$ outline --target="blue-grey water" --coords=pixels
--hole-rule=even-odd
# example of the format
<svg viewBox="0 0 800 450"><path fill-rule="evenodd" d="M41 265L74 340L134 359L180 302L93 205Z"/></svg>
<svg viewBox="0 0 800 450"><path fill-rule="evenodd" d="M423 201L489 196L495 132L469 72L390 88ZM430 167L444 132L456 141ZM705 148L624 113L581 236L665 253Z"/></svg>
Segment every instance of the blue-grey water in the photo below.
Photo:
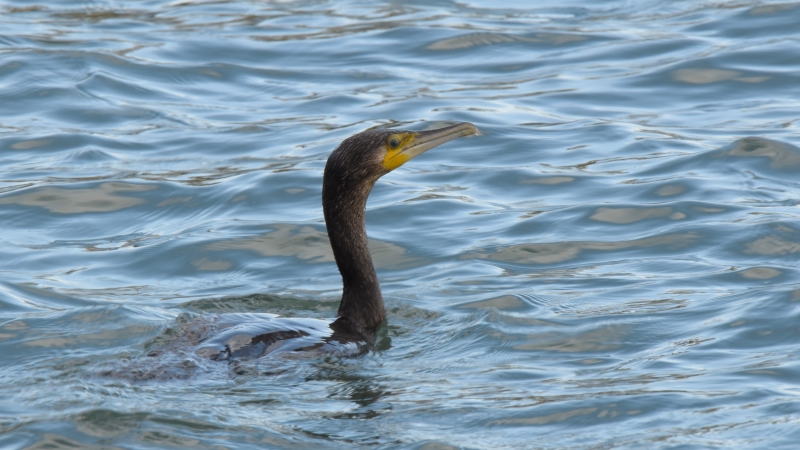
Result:
<svg viewBox="0 0 800 450"><path fill-rule="evenodd" d="M796 448L800 429L800 4L765 1L409 1L6 1L0 2L0 445L3 449L320 448L508 449L515 448ZM180 345L180 327L224 313L270 313L294 317L333 318L342 289L321 218L320 189L325 159L342 138L372 127L428 128L469 120L483 132L434 149L379 180L368 202L367 227L389 314L375 350L357 358L318 357L265 359L229 365L178 354L160 359L146 356L152 348Z"/></svg>

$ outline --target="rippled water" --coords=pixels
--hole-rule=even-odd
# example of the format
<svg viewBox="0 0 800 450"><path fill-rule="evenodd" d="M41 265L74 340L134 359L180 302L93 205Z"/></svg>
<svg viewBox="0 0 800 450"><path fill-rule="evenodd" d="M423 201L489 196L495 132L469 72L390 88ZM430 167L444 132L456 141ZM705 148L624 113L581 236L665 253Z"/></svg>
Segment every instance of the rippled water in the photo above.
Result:
<svg viewBox="0 0 800 450"><path fill-rule="evenodd" d="M355 445L391 448L626 448L689 447L792 448L800 439L800 278L800 135L798 131L800 4L751 1L513 2L507 8L486 0L422 2L214 2L2 2L0 13L0 445L4 448L350 448ZM177 357L153 362L149 349L175 343L176 329L226 311L330 319L336 312L341 283L326 238L320 203L321 174L327 155L343 138L370 127L431 128L456 121L472 121L484 134L435 149L380 180L370 199L366 222L389 313L376 350L362 357L261 360L232 365Z"/></svg>

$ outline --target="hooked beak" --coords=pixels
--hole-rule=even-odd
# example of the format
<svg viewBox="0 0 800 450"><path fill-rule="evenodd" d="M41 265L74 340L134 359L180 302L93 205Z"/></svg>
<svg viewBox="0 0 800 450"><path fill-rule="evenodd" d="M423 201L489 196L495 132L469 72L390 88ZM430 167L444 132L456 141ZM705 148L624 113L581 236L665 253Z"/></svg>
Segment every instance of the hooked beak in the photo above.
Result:
<svg viewBox="0 0 800 450"><path fill-rule="evenodd" d="M480 134L477 128L472 123L463 122L454 125L434 130L424 131L414 133L410 142L400 149L388 153L384 161L384 166L390 171L428 150L460 137Z"/></svg>

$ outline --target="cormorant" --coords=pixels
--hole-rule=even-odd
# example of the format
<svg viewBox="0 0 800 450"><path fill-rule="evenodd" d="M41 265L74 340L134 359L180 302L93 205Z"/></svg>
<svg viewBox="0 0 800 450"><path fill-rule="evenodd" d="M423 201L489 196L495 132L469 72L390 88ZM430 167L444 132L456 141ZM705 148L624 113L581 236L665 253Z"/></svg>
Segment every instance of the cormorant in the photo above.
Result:
<svg viewBox="0 0 800 450"><path fill-rule="evenodd" d="M329 155L324 171L322 193L322 205L329 238L335 259L343 281L343 292L336 319L329 320L281 318L270 314L227 314L220 316L217 325L219 333L199 346L196 354L219 360L260 357L268 353L291 351L318 351L351 354L363 352L375 343L377 330L385 319L384 303L378 280L369 251L364 219L367 198L377 180L406 162L428 150L459 137L478 134L477 128L469 123L463 122L447 127L422 132L388 129L363 131L346 139Z"/></svg>

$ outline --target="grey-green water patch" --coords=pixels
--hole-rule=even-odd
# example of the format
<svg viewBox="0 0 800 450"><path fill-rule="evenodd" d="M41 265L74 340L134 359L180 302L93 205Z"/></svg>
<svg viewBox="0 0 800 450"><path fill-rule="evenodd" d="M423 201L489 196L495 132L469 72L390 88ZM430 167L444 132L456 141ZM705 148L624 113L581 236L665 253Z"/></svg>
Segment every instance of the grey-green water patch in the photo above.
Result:
<svg viewBox="0 0 800 450"><path fill-rule="evenodd" d="M136 197L117 195L122 192L139 192L158 189L153 185L124 183L118 182L108 182L95 188L81 189L70 189L47 187L32 192L0 198L0 204L15 204L45 208L54 213L69 214L96 212L111 212L127 208L144 203L144 199Z"/></svg>
<svg viewBox="0 0 800 450"><path fill-rule="evenodd" d="M51 139L36 139L34 140L22 141L12 144L11 147L12 149L21 150L26 150L46 146L52 143L54 141Z"/></svg>
<svg viewBox="0 0 800 450"><path fill-rule="evenodd" d="M246 126L238 127L231 130L231 132L238 133L259 133L267 131L267 128L262 126L256 125L248 125Z"/></svg>
<svg viewBox="0 0 800 450"><path fill-rule="evenodd" d="M686 191L686 187L682 185L674 184L670 184L660 188L656 191L656 195L661 196L672 196L680 194Z"/></svg>
<svg viewBox="0 0 800 450"><path fill-rule="evenodd" d="M671 207L637 208L614 208L602 207L597 209L590 219L598 221L619 224L627 224L652 218L664 217L669 215L673 212Z"/></svg>
<svg viewBox="0 0 800 450"><path fill-rule="evenodd" d="M148 417L150 413L125 413L112 410L100 409L96 409L81 413L75 419L76 426L78 430L87 435L102 438L111 438L123 435L139 427Z"/></svg>
<svg viewBox="0 0 800 450"><path fill-rule="evenodd" d="M711 68L689 68L685 69L679 69L671 72L674 80L690 84L707 84L731 80L748 83L759 83L767 81L771 77L763 76L742 76L741 72L731 70Z"/></svg>
<svg viewBox="0 0 800 450"><path fill-rule="evenodd" d="M2 328L6 330L21 330L30 328L28 324L25 321L21 320L14 320L16 321L9 322L3 325Z"/></svg>
<svg viewBox="0 0 800 450"><path fill-rule="evenodd" d="M597 416L599 418L603 418L607 417L614 418L618 416L620 412L616 411L613 411L608 409L604 409L598 413ZM612 404L608 406L612 408L616 406L616 404Z"/></svg>
<svg viewBox="0 0 800 450"><path fill-rule="evenodd" d="M26 183L13 184L8 186L0 187L0 195L10 192L35 186L35 182L24 182Z"/></svg>
<svg viewBox="0 0 800 450"><path fill-rule="evenodd" d="M82 286L74 287L61 287L60 290L63 295L75 298L88 299L86 298L98 299L105 301L117 300L130 301L131 298L146 293L153 288L149 285L129 285L125 286L120 286L100 288L86 288Z"/></svg>
<svg viewBox="0 0 800 450"><path fill-rule="evenodd" d="M25 450L56 450L75 449L98 450L121 450L124 448L111 445L95 445L77 441L61 435L52 433L44 433L39 441L25 448Z"/></svg>
<svg viewBox="0 0 800 450"><path fill-rule="evenodd" d="M571 34L551 33L537 33L532 36L522 36L509 34L481 32L483 33L473 33L434 42L426 47L429 50L434 50L438 51L447 50L455 50L475 47L517 42L542 44L549 45L560 45L568 43L579 42L588 39L586 36Z"/></svg>
<svg viewBox="0 0 800 450"><path fill-rule="evenodd" d="M707 342L714 341L716 338L705 338L705 339L698 337L694 337L692 338L675 342L672 345L680 347L693 347L701 344Z"/></svg>
<svg viewBox="0 0 800 450"><path fill-rule="evenodd" d="M558 423L563 422L575 416L591 414L598 410L598 408L590 407L592 408L581 408L573 410L549 414L549 415L531 417L527 418L523 418L501 419L490 421L488 425L544 425L552 423Z"/></svg>
<svg viewBox="0 0 800 450"><path fill-rule="evenodd" d="M515 314L505 314L501 312L487 314L487 318L492 322L499 322L511 325L518 325L528 327L533 326L537 327L542 326L550 327L559 326L558 323L541 320L533 317L528 317ZM496 336L500 337L504 340L510 340L509 336L499 332ZM519 312L519 310L513 311L511 312Z"/></svg>
<svg viewBox="0 0 800 450"><path fill-rule="evenodd" d="M651 299L639 300L621 303L613 303L606 305L601 305L583 304L578 307L563 308L562 311L567 311L573 314L596 316L623 315L628 314L654 314L688 307L688 302L680 299L666 298L659 298L657 299Z"/></svg>
<svg viewBox="0 0 800 450"><path fill-rule="evenodd" d="M149 327L145 326L130 326L122 328L78 335L45 337L24 341L22 345L30 347L55 348L74 348L89 344L106 343L112 345L120 339L142 336L153 330Z"/></svg>
<svg viewBox="0 0 800 450"><path fill-rule="evenodd" d="M495 308L501 310L506 310L519 309L528 305L517 297L512 295L504 295L495 298L460 304L457 308L462 309L478 309Z"/></svg>
<svg viewBox="0 0 800 450"><path fill-rule="evenodd" d="M158 207L168 206L169 205L181 203L186 203L192 200L193 196L185 196L183 197L175 197L166 199L157 204Z"/></svg>
<svg viewBox="0 0 800 450"><path fill-rule="evenodd" d="M207 250L243 250L254 251L264 256L293 256L314 263L335 262L327 234L309 226L300 226L288 224L272 225L273 230L263 235L222 241L207 246ZM396 244L370 239L369 248L376 267L383 268L394 268L407 267L416 262L407 255L405 250Z"/></svg>
<svg viewBox="0 0 800 450"><path fill-rule="evenodd" d="M192 265L194 265L198 270L205 271L222 271L227 270L231 268L233 264L229 261L215 260L211 260L207 258L203 258L192 261Z"/></svg>
<svg viewBox="0 0 800 450"><path fill-rule="evenodd" d="M222 76L219 72L211 69L200 69L196 71L198 72L197 73L210 76L217 78L221 78Z"/></svg>
<svg viewBox="0 0 800 450"><path fill-rule="evenodd" d="M691 208L699 212L708 213L721 213L726 211L727 210L723 208L711 207L698 206L694 206Z"/></svg>
<svg viewBox="0 0 800 450"><path fill-rule="evenodd" d="M695 69L681 69L673 71L672 75L675 80L692 84L706 84L733 79L739 75L739 72L730 70L718 69Z"/></svg>
<svg viewBox="0 0 800 450"><path fill-rule="evenodd" d="M163 448L165 447L182 448L196 448L201 442L197 439L186 436L182 436L176 433L171 433L162 431L150 430L140 433L139 440L143 443L153 445Z"/></svg>
<svg viewBox="0 0 800 450"><path fill-rule="evenodd" d="M679 247L690 245L699 239L699 235L692 233L684 233L637 239L628 241L604 242L579 241L556 243L526 244L514 245L489 252L480 252L463 255L460 259L469 259L474 258L479 259L494 260L513 263L523 263L544 264L559 263L576 258L584 250L607 251L613 251L634 248L646 248L664 245Z"/></svg>
<svg viewBox="0 0 800 450"><path fill-rule="evenodd" d="M620 348L623 337L628 332L628 328L623 326L609 326L582 332L568 333L536 333L527 335L525 339L528 343L518 343L513 346L515 350L530 351L551 351L561 353L574 353L608 351Z"/></svg>
<svg viewBox="0 0 800 450"><path fill-rule="evenodd" d="M755 267L740 271L739 275L746 279L759 280L765 280L774 278L779 276L783 273L781 271L776 269L765 267Z"/></svg>
<svg viewBox="0 0 800 450"><path fill-rule="evenodd" d="M769 5L761 6L753 8L749 13L751 15L769 15L789 11L798 7L800 3L780 3L782 4Z"/></svg>
<svg viewBox="0 0 800 450"><path fill-rule="evenodd" d="M132 233L121 235L94 237L90 239L72 240L57 240L41 245L30 245L29 248L35 250L47 250L71 248L79 248L89 252L96 252L113 251L126 248L147 246L163 241L169 237L157 235L147 235L140 233ZM90 268L86 266L72 267L67 273L68 275ZM46 295L54 296L59 294L52 292Z"/></svg>
<svg viewBox="0 0 800 450"><path fill-rule="evenodd" d="M273 225L274 230L263 235L217 242L207 246L207 250L245 250L254 251L264 256L294 256L315 263L333 262L334 260L327 234L308 226L299 226L287 224Z"/></svg>
<svg viewBox="0 0 800 450"><path fill-rule="evenodd" d="M736 141L731 147L719 151L715 156L720 157L730 156L737 157L758 157L770 159L770 167L778 169L791 169L800 167L800 148L790 144L759 137L748 137Z"/></svg>
<svg viewBox="0 0 800 450"><path fill-rule="evenodd" d="M527 179L520 180L520 184L535 184L552 185L556 185L575 181L575 177L558 176L554 177L546 177Z"/></svg>
<svg viewBox="0 0 800 450"><path fill-rule="evenodd" d="M767 76L750 76L748 77L738 77L734 79L737 81L748 83L762 83L769 80L771 78Z"/></svg>
<svg viewBox="0 0 800 450"><path fill-rule="evenodd" d="M324 311L325 317L329 316L329 311L334 310L338 307L340 299L321 299L317 296L312 299L293 296L286 296L255 294L250 296L238 297L228 297L193 300L180 304L181 308L197 311L222 313L231 312L260 312L269 311L276 314L282 314L287 311L295 314L299 311Z"/></svg>
<svg viewBox="0 0 800 450"><path fill-rule="evenodd" d="M745 253L752 254L769 255L782 256L796 253L800 253L800 243L786 240L774 235L770 235L758 239L753 242L747 243Z"/></svg>
<svg viewBox="0 0 800 450"><path fill-rule="evenodd" d="M78 312L72 315L70 319L71 321L85 323L101 323L105 321L110 315L108 310L102 310L98 311L90 310L88 311Z"/></svg>

